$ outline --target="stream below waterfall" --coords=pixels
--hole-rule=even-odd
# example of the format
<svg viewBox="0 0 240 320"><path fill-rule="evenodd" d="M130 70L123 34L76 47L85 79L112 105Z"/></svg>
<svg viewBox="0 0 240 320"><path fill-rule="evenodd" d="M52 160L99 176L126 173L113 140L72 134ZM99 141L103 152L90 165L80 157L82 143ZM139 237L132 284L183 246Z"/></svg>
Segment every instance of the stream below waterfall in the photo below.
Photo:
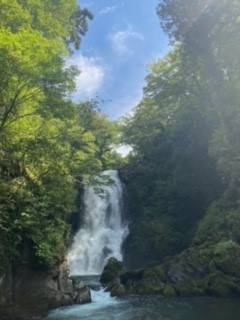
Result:
<svg viewBox="0 0 240 320"><path fill-rule="evenodd" d="M90 304L57 309L57 310L51 312L46 320L239 320L240 310L240 301L236 299L208 298L165 299L158 296L152 296L130 297L123 299L111 298L109 294L101 290L99 291L92 291L92 296L93 302Z"/></svg>

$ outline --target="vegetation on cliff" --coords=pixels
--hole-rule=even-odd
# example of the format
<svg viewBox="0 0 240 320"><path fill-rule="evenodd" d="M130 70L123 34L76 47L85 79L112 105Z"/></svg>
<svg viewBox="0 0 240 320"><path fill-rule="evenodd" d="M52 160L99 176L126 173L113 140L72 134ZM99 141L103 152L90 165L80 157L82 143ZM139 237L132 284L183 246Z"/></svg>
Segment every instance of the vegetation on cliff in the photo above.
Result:
<svg viewBox="0 0 240 320"><path fill-rule="evenodd" d="M131 116L126 119L123 125L123 143L132 146L133 151L122 167L121 173L126 186L128 201L129 236L125 244L125 256L128 266L137 267L156 264L158 266L126 273L113 261L113 268L105 269L111 275L116 273L115 266L120 268L118 276L111 285L116 293L160 293L166 296L192 294L217 294L222 295L240 293L238 265L240 253L240 206L239 202L240 142L240 62L240 5L238 0L162 0L159 5L157 11L163 28L171 40L172 49L165 57L152 65L146 80L143 98ZM0 279L3 274L11 273L20 261L42 270L50 269L61 263L69 240L71 215L75 211L81 186L105 169L119 166L120 161L112 146L119 138L119 125L110 121L99 112L97 101L75 104L70 97L75 88L74 80L79 72L67 63L67 59L79 47L92 16L88 11L80 8L75 0L50 1L46 0L0 0L0 261Z"/></svg>
<svg viewBox="0 0 240 320"><path fill-rule="evenodd" d="M240 144L239 139L240 100L239 93L240 74L239 63L240 6L238 1L233 0L229 1L223 0L217 1L165 0L160 3L157 11L162 25L172 41L172 50L167 56L153 64L146 80L143 99L137 107L133 116L125 120L124 141L133 147L133 152L129 160L129 165L122 170L128 191L130 223L130 235L125 246L126 256L129 266L136 266L157 263L166 257L180 252L193 244L208 245L222 241L232 241L239 244L239 165Z"/></svg>
<svg viewBox="0 0 240 320"><path fill-rule="evenodd" d="M77 4L76 0L58 1L38 0L34 1L26 0L0 0L0 196L0 274L12 264L16 265L19 259L23 262L30 262L35 266L50 267L61 261L65 253L65 248L69 234L69 226L67 222L75 208L77 190L83 181L89 181L93 175L112 165L117 158L111 151L111 145L117 137L117 129L115 124L108 121L106 117L99 113L95 102L88 102L77 105L70 100L71 93L74 89L74 79L78 72L74 67L67 67L66 60L73 51L79 48L81 39L87 30L88 21L93 17L87 10L82 10Z"/></svg>

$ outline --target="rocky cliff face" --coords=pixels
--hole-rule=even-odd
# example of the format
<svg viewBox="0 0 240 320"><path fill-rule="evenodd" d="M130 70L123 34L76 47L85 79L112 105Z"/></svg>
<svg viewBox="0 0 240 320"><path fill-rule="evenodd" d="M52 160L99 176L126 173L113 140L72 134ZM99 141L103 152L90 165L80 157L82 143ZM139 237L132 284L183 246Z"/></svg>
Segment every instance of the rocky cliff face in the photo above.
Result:
<svg viewBox="0 0 240 320"><path fill-rule="evenodd" d="M39 271L33 270L27 266L22 267L14 271L10 270L0 278L0 318L6 320L38 319L45 315L49 310L54 308L76 304L81 304L91 302L90 289L85 286L82 282L77 282L69 278L68 269L66 261L59 266L50 271Z"/></svg>
<svg viewBox="0 0 240 320"><path fill-rule="evenodd" d="M106 288L112 295L119 296L123 294L137 294L141 295L156 294L162 295L166 297L179 296L240 296L240 246L232 241L222 241L215 244L208 244L192 247L173 257L166 259L162 264L142 269L129 271L124 271L116 262L110 261L106 267L102 276L103 282ZM115 274L112 270L115 265Z"/></svg>

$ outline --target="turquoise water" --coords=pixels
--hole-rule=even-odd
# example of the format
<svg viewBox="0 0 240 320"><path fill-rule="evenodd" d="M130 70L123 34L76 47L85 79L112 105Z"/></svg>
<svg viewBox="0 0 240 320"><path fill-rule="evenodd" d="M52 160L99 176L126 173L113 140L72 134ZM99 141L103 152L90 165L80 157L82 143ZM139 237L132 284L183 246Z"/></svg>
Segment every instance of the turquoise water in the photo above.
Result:
<svg viewBox="0 0 240 320"><path fill-rule="evenodd" d="M126 299L120 299L112 298L106 293L102 291L92 291L93 303L86 305L63 308L51 312L47 320L131 320L240 320L240 300L236 299L197 298L181 299L183 298L173 299L166 299L156 296L130 297Z"/></svg>

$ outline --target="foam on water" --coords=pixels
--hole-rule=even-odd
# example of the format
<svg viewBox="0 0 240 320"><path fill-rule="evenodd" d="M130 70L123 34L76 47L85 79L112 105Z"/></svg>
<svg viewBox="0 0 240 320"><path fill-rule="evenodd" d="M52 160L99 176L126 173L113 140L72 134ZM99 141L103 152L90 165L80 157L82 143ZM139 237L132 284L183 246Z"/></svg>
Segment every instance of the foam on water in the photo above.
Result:
<svg viewBox="0 0 240 320"><path fill-rule="evenodd" d="M91 290L92 303L91 303L84 305L79 305L57 309L51 312L50 313L47 319L51 320L52 319L62 320L66 319L71 320L80 318L83 319L89 317L91 317L91 315L96 314L99 310L103 310L109 307L113 307L113 306L118 304L121 303L120 301L115 298L111 297L109 292L105 292L104 289L98 290L100 291Z"/></svg>

